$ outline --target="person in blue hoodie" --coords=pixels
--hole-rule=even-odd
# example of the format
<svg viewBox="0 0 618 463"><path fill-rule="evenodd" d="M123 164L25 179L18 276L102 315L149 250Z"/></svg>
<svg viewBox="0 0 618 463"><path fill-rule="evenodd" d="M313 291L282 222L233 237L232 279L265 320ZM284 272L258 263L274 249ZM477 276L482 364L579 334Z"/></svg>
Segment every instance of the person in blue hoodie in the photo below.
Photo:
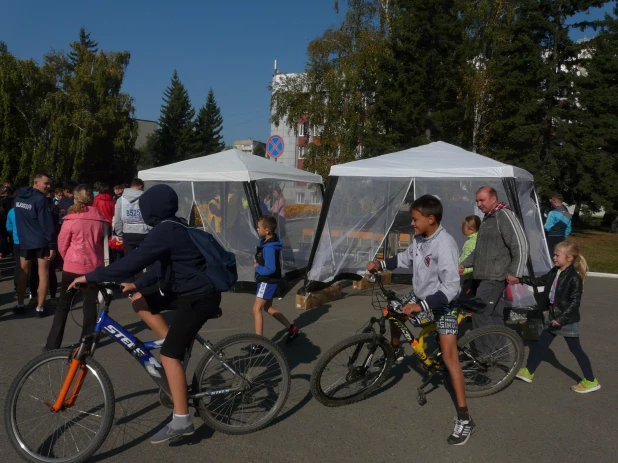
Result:
<svg viewBox="0 0 618 463"><path fill-rule="evenodd" d="M36 312L38 317L45 316L44 302L48 291L50 264L56 254L56 232L50 204L46 196L51 188L50 178L47 174L37 173L34 178L33 186L20 189L15 200L14 206L16 223L20 245L20 266L21 270L18 282L18 306L13 309L13 313L23 313L25 309L23 303L32 260L37 258L38 277L39 275L38 298Z"/></svg>
<svg viewBox="0 0 618 463"><path fill-rule="evenodd" d="M144 268L149 268L134 283L122 283L124 293L135 293L132 299L133 308L138 314L160 338L165 338L160 354L161 362L165 370L173 400L174 412L172 421L151 438L151 443L158 444L173 438L193 434L194 428L188 409L186 378L182 363L187 349L201 328L208 319L220 316L221 293L214 290L204 276L207 262L190 237L185 220L175 216L178 209L178 196L169 185L161 184L152 187L139 198L139 205L144 222L152 228L140 246L132 253L106 267L99 267L92 272L77 278L68 288L74 288L76 283L116 281L126 282ZM169 309L176 310L175 322L168 328L160 312Z"/></svg>
<svg viewBox="0 0 618 463"><path fill-rule="evenodd" d="M272 216L263 216L258 219L257 233L260 238L254 260L255 278L257 285L256 298L253 307L253 311L256 334L263 335L263 312L266 312L282 324L288 329L287 344L296 339L299 331L295 325L290 323L283 314L272 306L272 301L276 293L282 277L280 253L282 248L282 242L276 234L277 220ZM260 353L264 347L256 343L244 349L249 352Z"/></svg>

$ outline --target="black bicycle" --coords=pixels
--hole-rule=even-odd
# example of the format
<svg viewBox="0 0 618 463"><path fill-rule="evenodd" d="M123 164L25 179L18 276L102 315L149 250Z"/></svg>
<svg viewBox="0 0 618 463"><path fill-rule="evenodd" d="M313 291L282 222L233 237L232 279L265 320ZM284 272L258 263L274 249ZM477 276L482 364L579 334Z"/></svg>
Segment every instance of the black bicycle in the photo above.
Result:
<svg viewBox="0 0 618 463"><path fill-rule="evenodd" d="M105 305L99 316L94 333L83 338L78 348L55 350L43 353L28 363L16 376L7 395L5 405L5 424L8 437L16 451L25 459L34 463L47 462L80 463L90 458L104 442L112 426L115 409L114 389L107 373L93 357L102 333L106 333L135 358L151 378L160 388L159 399L162 405L172 409L173 405L164 369L151 352L161 347L164 340L142 342L113 320L108 314L112 296L107 290L120 290L118 284L98 284ZM207 350L196 369L188 395L203 421L213 429L230 434L243 434L256 431L266 426L277 416L288 396L290 384L290 373L287 361L280 349L268 339L254 334L236 334L213 344L197 335L195 339ZM185 371L191 356L193 342L186 354L183 364ZM245 347L258 343L264 348L258 353Z"/></svg>
<svg viewBox="0 0 618 463"><path fill-rule="evenodd" d="M421 384L417 389L417 398L420 405L424 405L427 401L424 389L436 376L448 375L439 346L435 317L443 310L458 311L458 324L485 309L485 304L472 300L455 300L448 306L428 314L423 313L411 318L401 312L404 304L417 302L414 294L410 293L403 298L398 297L393 291L384 288L379 272L372 275L382 292L376 292L374 287L372 303L375 309L383 311L380 318L372 317L361 332L336 344L319 359L312 373L311 390L314 397L324 405L332 407L350 404L363 400L380 387L388 375L394 363L394 352L390 343L385 337L387 320L398 327L406 341L411 345L426 374ZM513 380L523 361L524 347L520 336L511 329L501 326L488 326L467 332L457 343L461 365L463 370L467 397L481 397L494 394L506 388ZM434 336L437 347L429 356L425 349L425 340ZM416 338L410 329L410 325L422 328Z"/></svg>

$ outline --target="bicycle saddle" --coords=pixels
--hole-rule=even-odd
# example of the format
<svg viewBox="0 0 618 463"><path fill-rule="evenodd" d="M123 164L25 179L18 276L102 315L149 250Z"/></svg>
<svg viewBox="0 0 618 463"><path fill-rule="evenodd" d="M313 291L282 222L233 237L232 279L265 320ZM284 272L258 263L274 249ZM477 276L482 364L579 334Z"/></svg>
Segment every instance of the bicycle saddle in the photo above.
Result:
<svg viewBox="0 0 618 463"><path fill-rule="evenodd" d="M471 312L476 313L481 313L486 309L486 304L478 300L472 299L457 299L457 304L462 308Z"/></svg>

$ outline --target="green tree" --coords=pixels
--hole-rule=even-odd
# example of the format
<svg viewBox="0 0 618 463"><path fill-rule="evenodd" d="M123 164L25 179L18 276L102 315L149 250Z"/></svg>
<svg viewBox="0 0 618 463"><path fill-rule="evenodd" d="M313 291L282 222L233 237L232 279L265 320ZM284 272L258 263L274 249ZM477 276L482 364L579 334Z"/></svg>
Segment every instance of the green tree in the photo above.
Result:
<svg viewBox="0 0 618 463"><path fill-rule="evenodd" d="M463 111L459 98L461 81L463 30L459 9L456 0L433 0L421 2L414 0L398 0L390 6L390 27L387 42L389 53L383 54L378 75L378 83L373 104L373 120L379 121L378 130L373 133L371 145L375 146L375 154L383 154L385 146L389 151L403 149L438 140L454 143L458 142Z"/></svg>
<svg viewBox="0 0 618 463"><path fill-rule="evenodd" d="M34 60L21 60L9 53L1 53L0 58L0 162L2 178L12 179L16 185L24 185L29 183L34 172L46 168L52 135L48 127L49 117L45 112L43 105L46 99L57 91L54 85L54 80L41 69Z"/></svg>
<svg viewBox="0 0 618 463"><path fill-rule="evenodd" d="M98 180L116 183L121 179L127 179L134 175L138 159L135 143L137 136L137 123L134 118L133 99L127 94L120 91L130 58L129 52L98 52L88 51L77 41L70 48L80 56L77 65L73 66L68 55L61 53L52 53L46 57L45 72L61 76L62 91L53 93L45 102L44 111L49 117L48 128L51 134L51 143L46 170L54 173L57 179L92 182Z"/></svg>
<svg viewBox="0 0 618 463"><path fill-rule="evenodd" d="M253 152L254 155L261 157L266 157L265 146L264 144L260 143L259 142Z"/></svg>
<svg viewBox="0 0 618 463"><path fill-rule="evenodd" d="M79 41L72 44L72 51L69 53L68 58L70 67L73 68L82 62L85 54L92 52L92 53L96 53L98 50L98 42L97 42L90 38L90 33L86 32L85 27L81 26L79 33Z"/></svg>
<svg viewBox="0 0 618 463"><path fill-rule="evenodd" d="M208 93L207 100L205 104L199 111L194 124L194 137L192 155L189 157L196 157L216 153L225 149L225 144L221 134L223 127L223 120L220 109L217 104L215 99L214 92L211 87Z"/></svg>
<svg viewBox="0 0 618 463"><path fill-rule="evenodd" d="M369 106L376 91L376 75L383 55L388 52L385 41L388 27L388 14L382 4L374 0L348 0L348 10L340 27L327 29L323 35L308 45L308 60L303 74L275 76L272 87L271 119L274 124L290 127L297 133L300 122L315 135L308 137L307 150L304 165L306 169L319 173L326 181L330 165L353 160L362 155L368 134L379 131L371 117Z"/></svg>
<svg viewBox="0 0 618 463"><path fill-rule="evenodd" d="M191 104L188 93L175 70L172 77L170 86L165 90L163 100L157 133L157 152L155 158L156 166L165 165L186 159L191 156L193 140L193 119L195 112Z"/></svg>
<svg viewBox="0 0 618 463"><path fill-rule="evenodd" d="M599 34L593 39L582 44L583 48L580 52L582 57L574 83L574 90L579 108L577 119L570 124L571 135L570 140L576 152L576 164L571 158L572 170L567 187L572 185L574 198L585 199L594 207L603 207L607 212L618 211L618 191L615 186L618 182L618 72L618 54L618 6L614 6L613 16L608 14L602 22L595 25L601 27Z"/></svg>
<svg viewBox="0 0 618 463"><path fill-rule="evenodd" d="M0 54L8 53L8 49L7 44L3 41L0 40Z"/></svg>

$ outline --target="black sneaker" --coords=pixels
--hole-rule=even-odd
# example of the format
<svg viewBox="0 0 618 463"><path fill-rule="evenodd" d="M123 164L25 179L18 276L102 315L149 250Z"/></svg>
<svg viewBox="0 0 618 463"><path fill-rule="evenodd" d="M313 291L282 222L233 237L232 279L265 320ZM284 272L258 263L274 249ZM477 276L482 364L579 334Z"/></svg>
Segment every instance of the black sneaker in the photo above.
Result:
<svg viewBox="0 0 618 463"><path fill-rule="evenodd" d="M455 417L455 424L454 429L452 434L448 437L447 442L452 445L464 445L468 440L470 436L474 431L476 427L471 417L469 420L461 420Z"/></svg>
<svg viewBox="0 0 618 463"><path fill-rule="evenodd" d="M299 330L293 323L289 328L287 338L285 343L288 344L292 343L298 336L300 331Z"/></svg>
<svg viewBox="0 0 618 463"><path fill-rule="evenodd" d="M262 353L265 349L262 345L256 344L252 344L241 349L241 351L247 354L255 355L258 354Z"/></svg>
<svg viewBox="0 0 618 463"><path fill-rule="evenodd" d="M12 309L14 315L15 314L24 314L25 312L25 306L17 306Z"/></svg>
<svg viewBox="0 0 618 463"><path fill-rule="evenodd" d="M37 310L36 313L37 318L44 318L50 314L46 308L43 308L43 310Z"/></svg>

